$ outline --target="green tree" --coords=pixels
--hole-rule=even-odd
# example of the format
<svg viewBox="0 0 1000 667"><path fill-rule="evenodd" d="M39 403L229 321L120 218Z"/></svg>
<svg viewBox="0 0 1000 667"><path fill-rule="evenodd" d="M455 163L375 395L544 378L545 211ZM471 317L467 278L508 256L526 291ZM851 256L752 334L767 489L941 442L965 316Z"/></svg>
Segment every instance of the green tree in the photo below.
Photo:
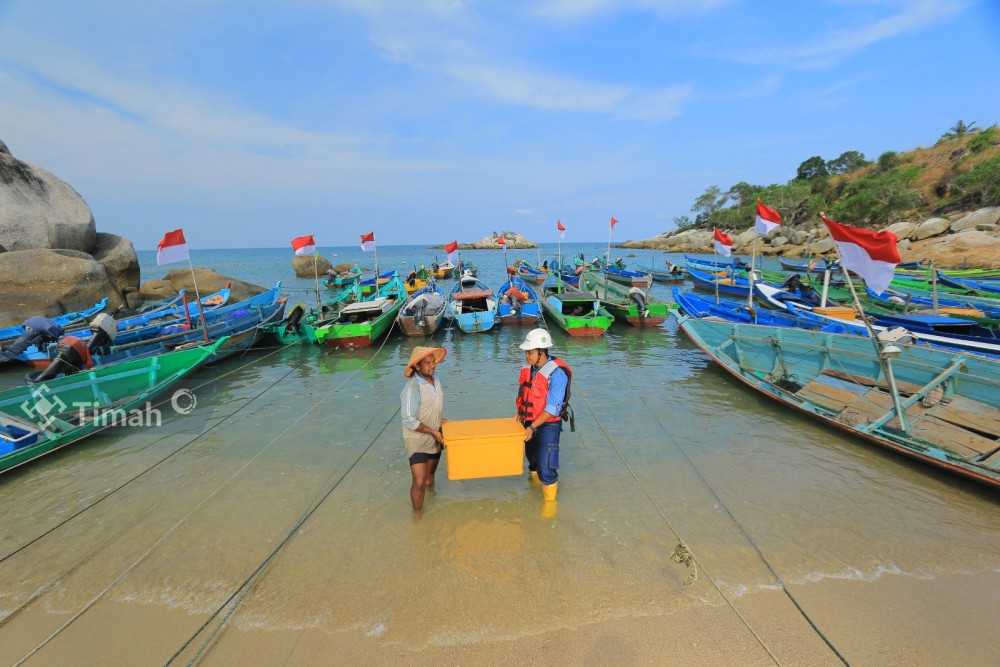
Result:
<svg viewBox="0 0 1000 667"><path fill-rule="evenodd" d="M681 216L677 216L673 218L673 222L678 231L683 231L692 228L694 223L689 216L683 215Z"/></svg>
<svg viewBox="0 0 1000 667"><path fill-rule="evenodd" d="M696 213L695 222L697 226L706 226L715 214L719 210L725 205L728 200L728 194L722 192L720 187L716 185L712 185L698 198L692 208L692 212Z"/></svg>
<svg viewBox="0 0 1000 667"><path fill-rule="evenodd" d="M856 170L868 164L863 154L857 151L846 151L837 158L828 162L826 166L830 174L834 175L848 173Z"/></svg>
<svg viewBox="0 0 1000 667"><path fill-rule="evenodd" d="M975 128L976 121L966 124L961 118L950 130L941 137L944 139L955 139L963 137L976 131Z"/></svg>
<svg viewBox="0 0 1000 667"><path fill-rule="evenodd" d="M796 178L802 180L811 180L819 178L824 178L828 176L828 172L826 162L819 156L813 156L801 163L798 168Z"/></svg>
<svg viewBox="0 0 1000 667"><path fill-rule="evenodd" d="M879 156L877 163L880 172L887 172L899 166L901 162L899 154L893 151L888 151Z"/></svg>
<svg viewBox="0 0 1000 667"><path fill-rule="evenodd" d="M904 169L894 169L884 172L880 172L846 185L841 196L830 207L831 212L838 220L871 224L888 224L900 220L905 214L918 206L922 200L919 190L912 189L912 184L921 170L917 165Z"/></svg>
<svg viewBox="0 0 1000 667"><path fill-rule="evenodd" d="M994 206L1000 205L1000 155L991 159L981 162L955 180L955 187L961 192L972 195L983 205Z"/></svg>

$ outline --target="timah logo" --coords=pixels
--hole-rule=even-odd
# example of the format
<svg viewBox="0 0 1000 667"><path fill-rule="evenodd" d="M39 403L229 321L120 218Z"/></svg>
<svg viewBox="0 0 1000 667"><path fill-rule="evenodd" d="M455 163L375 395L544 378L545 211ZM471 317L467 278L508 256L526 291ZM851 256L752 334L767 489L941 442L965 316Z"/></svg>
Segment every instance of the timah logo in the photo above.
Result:
<svg viewBox="0 0 1000 667"><path fill-rule="evenodd" d="M43 428L49 427L59 414L67 410L68 406L58 395L50 397L46 395L49 391L48 387L43 383L34 387L31 394L31 399L25 401L20 405L25 414L40 421Z"/></svg>
<svg viewBox="0 0 1000 667"><path fill-rule="evenodd" d="M38 421L41 428L48 428L58 421L71 420L78 424L95 421L101 427L114 426L145 427L160 426L162 422L162 412L147 401L143 406L127 410L120 408L110 408L90 401L74 402L70 406L57 395L49 397L50 390L44 383L34 387L30 399L23 402L20 406L26 415ZM197 403L196 395L190 390L182 388L175 391L170 398L170 406L175 413L182 415L190 414L195 410Z"/></svg>

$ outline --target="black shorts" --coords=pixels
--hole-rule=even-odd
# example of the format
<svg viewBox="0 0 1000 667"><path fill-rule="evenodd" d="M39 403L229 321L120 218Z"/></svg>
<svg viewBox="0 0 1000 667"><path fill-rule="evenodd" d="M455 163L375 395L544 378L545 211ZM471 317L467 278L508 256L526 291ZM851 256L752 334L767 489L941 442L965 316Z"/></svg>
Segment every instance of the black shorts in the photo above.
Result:
<svg viewBox="0 0 1000 667"><path fill-rule="evenodd" d="M431 460L439 460L441 456L440 452L433 454L422 452L417 452L409 457L409 463L411 466L417 464L426 463Z"/></svg>

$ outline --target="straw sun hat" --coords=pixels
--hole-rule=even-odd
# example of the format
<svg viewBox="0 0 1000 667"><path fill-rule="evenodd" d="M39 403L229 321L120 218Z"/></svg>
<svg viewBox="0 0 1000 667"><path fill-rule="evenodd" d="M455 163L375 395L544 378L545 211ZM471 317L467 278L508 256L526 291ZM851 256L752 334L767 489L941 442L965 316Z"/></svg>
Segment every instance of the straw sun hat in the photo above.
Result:
<svg viewBox="0 0 1000 667"><path fill-rule="evenodd" d="M417 346L413 350L409 360L404 371L404 376L408 378L412 376L414 372L414 366L428 356L433 354L439 364L445 357L448 351L444 348L437 348Z"/></svg>

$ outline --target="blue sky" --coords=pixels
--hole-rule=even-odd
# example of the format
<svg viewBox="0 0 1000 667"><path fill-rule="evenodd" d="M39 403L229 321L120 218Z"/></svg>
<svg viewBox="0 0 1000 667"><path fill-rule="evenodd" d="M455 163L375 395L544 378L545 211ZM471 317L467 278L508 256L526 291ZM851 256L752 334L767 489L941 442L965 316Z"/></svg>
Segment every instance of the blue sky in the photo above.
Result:
<svg viewBox="0 0 1000 667"><path fill-rule="evenodd" d="M92 208L99 231L128 236L139 250L153 248L164 232L181 226L191 247L283 247L295 236L313 233L321 246L354 245L363 232L375 231L379 245L477 240L495 230L516 230L535 241L554 242L557 218L568 228L567 241L606 241L610 215L619 218L613 241L648 238L666 230L711 185L786 183L802 161L816 154L828 160L853 149L874 160L882 153L931 145L960 119L983 128L1000 121L1000 4L994 0L837 0L756 2L721 0L550 0L487 2L396 0L171 0L0 0L0 137L16 157L50 171L77 189Z"/></svg>

